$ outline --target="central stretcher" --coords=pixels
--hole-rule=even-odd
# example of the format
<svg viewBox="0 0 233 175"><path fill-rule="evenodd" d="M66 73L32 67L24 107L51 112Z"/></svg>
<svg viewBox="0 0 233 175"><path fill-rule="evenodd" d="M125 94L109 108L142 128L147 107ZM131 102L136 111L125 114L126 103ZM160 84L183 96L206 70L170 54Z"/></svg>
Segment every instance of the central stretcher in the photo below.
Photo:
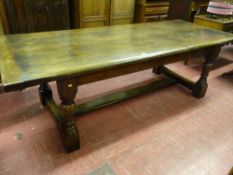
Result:
<svg viewBox="0 0 233 175"><path fill-rule="evenodd" d="M233 40L233 35L231 34L200 27L194 24L178 20L153 23L135 24L87 29L37 33L27 34L0 36L0 66L3 92L7 92L20 90L40 84L39 92L42 105L48 108L51 112L61 134L65 148L69 152L80 148L80 143L78 131L74 121L75 117L88 112L140 95L171 85L178 83L190 90L193 96L200 98L205 96L207 88L207 79L210 68L221 50L221 46ZM135 72L152 68L154 73L165 75L163 79L144 86L108 95L98 99L76 106L74 101L77 91L78 86L85 84ZM205 56L205 60L200 78L197 82L193 82L184 78L168 69L165 65L196 56ZM48 83L52 81L56 81L59 95L62 102L58 106L53 99L52 91Z"/></svg>

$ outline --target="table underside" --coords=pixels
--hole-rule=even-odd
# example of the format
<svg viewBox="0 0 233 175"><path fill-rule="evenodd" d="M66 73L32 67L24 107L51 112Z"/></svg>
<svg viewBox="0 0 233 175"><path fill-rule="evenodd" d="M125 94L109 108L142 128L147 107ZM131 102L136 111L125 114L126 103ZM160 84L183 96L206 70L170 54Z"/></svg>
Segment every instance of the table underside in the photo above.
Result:
<svg viewBox="0 0 233 175"><path fill-rule="evenodd" d="M39 91L41 101L42 105L46 107L51 112L62 138L64 146L67 152L71 152L80 148L80 142L78 130L75 124L75 118L81 115L116 103L161 89L178 83L190 91L191 91L193 96L197 98L201 98L205 96L208 87L207 78L211 67L215 59L219 54L222 46L218 46L210 47L193 52L189 52L155 60L129 66L124 66L120 68L114 68L107 71L101 71L80 77L71 77L57 80L57 87L59 95L62 101L60 105L57 105L53 98L52 91L49 85L46 83L41 84ZM142 86L126 90L113 93L82 104L76 105L74 101L77 91L78 85L84 84L118 76L143 70L149 68L153 68L153 72L157 74L162 74L163 78ZM183 60L188 57L193 57L196 56L205 56L205 60L200 78L197 82L193 82L163 66L172 62L177 62Z"/></svg>

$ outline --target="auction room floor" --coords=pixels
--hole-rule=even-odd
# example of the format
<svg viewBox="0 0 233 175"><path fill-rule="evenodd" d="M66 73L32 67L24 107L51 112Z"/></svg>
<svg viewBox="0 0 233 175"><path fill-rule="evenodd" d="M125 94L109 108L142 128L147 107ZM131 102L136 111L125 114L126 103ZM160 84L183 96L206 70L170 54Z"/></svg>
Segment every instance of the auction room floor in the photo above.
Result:
<svg viewBox="0 0 233 175"><path fill-rule="evenodd" d="M197 99L191 96L187 90L177 85L99 110L77 118L76 123L79 130L81 142L81 149L69 154L65 153L58 131L49 113L40 105L37 87L27 89L22 92L16 92L0 95L0 175L42 175L46 174L63 175L186 175L228 175L233 165L233 76L223 76L222 74L233 69L233 46L224 48L215 67L211 72L209 79L209 87L206 97L202 99ZM142 72L94 83L80 87L76 102L78 103L104 93L145 81L149 81L157 77L148 70ZM201 59L195 61L190 61L188 66L179 63L169 66L179 72L183 72L192 79L198 79ZM55 84L52 84L56 100L58 100Z"/></svg>

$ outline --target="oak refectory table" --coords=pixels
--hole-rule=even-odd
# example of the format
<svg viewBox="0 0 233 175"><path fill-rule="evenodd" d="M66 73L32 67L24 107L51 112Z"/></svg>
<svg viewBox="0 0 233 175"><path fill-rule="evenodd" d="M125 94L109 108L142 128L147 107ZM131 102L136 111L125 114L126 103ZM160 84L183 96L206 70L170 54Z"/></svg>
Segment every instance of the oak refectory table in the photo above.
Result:
<svg viewBox="0 0 233 175"><path fill-rule="evenodd" d="M42 105L48 108L51 112L61 134L65 148L69 152L80 148L79 135L74 121L74 117L120 101L153 91L154 90L178 83L192 92L192 95L198 98L204 97L207 89L207 77L211 66L221 50L221 46L233 40L233 34L212 30L179 20L152 23L134 24L99 28L70 30L27 34L9 35L0 35L0 65L2 86L3 92L8 92L18 90L22 90L31 86L40 85L39 92ZM98 99L78 105L75 105L74 99L76 95L78 86L101 80L144 70L152 67L154 73L165 75L163 79L144 86L108 95ZM166 67L165 65L183 60L187 57L198 56L205 56L205 60L200 78L197 82L193 82L182 77ZM58 92L62 102L58 106L53 99L52 91L48 83L56 80Z"/></svg>

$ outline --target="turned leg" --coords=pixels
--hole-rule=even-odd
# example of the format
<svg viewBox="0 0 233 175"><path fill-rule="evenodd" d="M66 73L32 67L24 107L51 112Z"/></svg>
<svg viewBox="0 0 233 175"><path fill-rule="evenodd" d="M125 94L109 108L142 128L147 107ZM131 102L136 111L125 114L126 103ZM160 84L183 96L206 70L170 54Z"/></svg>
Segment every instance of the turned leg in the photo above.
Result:
<svg viewBox="0 0 233 175"><path fill-rule="evenodd" d="M221 48L221 46L218 46L210 48L206 51L205 61L203 65L202 71L200 79L196 82L193 82L180 75L176 73L164 66L158 66L153 69L153 72L157 74L162 74L169 78L170 79L175 81L191 91L193 96L199 98L201 98L205 96L208 86L207 82L207 78L209 74L210 69L212 66L214 61L218 56L220 52Z"/></svg>
<svg viewBox="0 0 233 175"><path fill-rule="evenodd" d="M47 84L49 83L43 83L45 84L41 84L39 88L39 91L40 101L43 106L46 107L46 98L51 99L49 98L53 98L52 91L49 85Z"/></svg>
<svg viewBox="0 0 233 175"><path fill-rule="evenodd" d="M76 95L77 91L77 86L75 81L73 80L61 80L57 81L57 87L58 91L61 101L62 101L60 107L59 105L59 109L61 113L62 118L62 122L60 125L60 131L63 138L64 145L68 153L69 152L70 152L80 148L79 136L78 131L76 127L74 119L75 115L75 106L74 99Z"/></svg>
<svg viewBox="0 0 233 175"><path fill-rule="evenodd" d="M52 91L49 85L46 83L40 85L39 90L41 104L49 109L60 133L61 134L64 146L67 152L70 152L80 148L78 131L75 124L74 119L74 109L75 109L74 105L75 105L73 100L75 96L77 91L77 87L72 81L68 80L63 80L61 81L57 81L57 84L58 92L62 101L61 105L58 107L54 101L53 98Z"/></svg>
<svg viewBox="0 0 233 175"><path fill-rule="evenodd" d="M153 68L153 73L160 75L162 73L161 70L163 67L164 66L158 66Z"/></svg>
<svg viewBox="0 0 233 175"><path fill-rule="evenodd" d="M215 47L217 48L213 48L205 57L205 61L202 68L202 71L200 79L196 82L194 86L192 91L192 95L195 97L200 98L204 97L206 93L208 87L207 78L209 74L210 69L213 65L213 63L218 56L220 52L221 48L222 47Z"/></svg>

